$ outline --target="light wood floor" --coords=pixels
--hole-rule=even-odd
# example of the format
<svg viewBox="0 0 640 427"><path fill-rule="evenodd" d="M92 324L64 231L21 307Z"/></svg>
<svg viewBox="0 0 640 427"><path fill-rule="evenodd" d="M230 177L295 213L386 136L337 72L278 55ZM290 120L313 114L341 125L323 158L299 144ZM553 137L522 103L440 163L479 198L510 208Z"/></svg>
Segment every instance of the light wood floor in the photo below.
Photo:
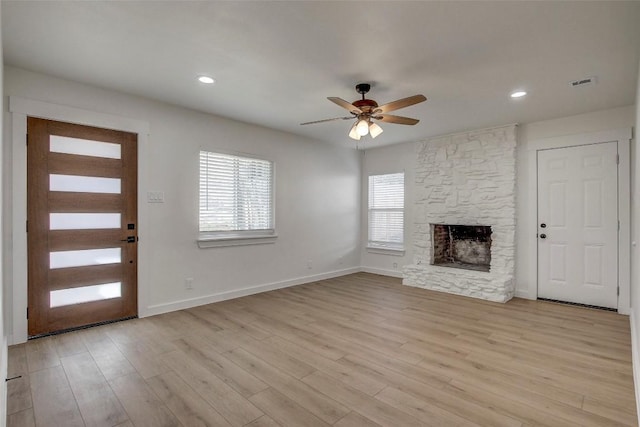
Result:
<svg viewBox="0 0 640 427"><path fill-rule="evenodd" d="M631 363L629 318L609 312L517 299L503 305L402 286L400 280L362 273L143 319L139 319L33 341L9 348L9 376L23 375L9 382L8 426L252 426L390 426L599 426L637 425Z"/></svg>

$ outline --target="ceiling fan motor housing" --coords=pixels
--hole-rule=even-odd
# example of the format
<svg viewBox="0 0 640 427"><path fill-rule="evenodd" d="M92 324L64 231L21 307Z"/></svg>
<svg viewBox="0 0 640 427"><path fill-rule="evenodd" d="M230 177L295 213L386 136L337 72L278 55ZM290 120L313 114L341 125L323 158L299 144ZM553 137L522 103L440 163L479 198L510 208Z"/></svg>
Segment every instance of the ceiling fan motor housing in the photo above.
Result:
<svg viewBox="0 0 640 427"><path fill-rule="evenodd" d="M356 85L356 91L362 95L362 99L354 101L352 105L360 109L364 114L368 116L378 105L376 101L368 99L365 99L365 94L370 91L371 85L366 83L361 83Z"/></svg>
<svg viewBox="0 0 640 427"><path fill-rule="evenodd" d="M359 100L356 100L351 104L357 107L364 112L370 112L374 110L378 105L376 101L367 99L363 99Z"/></svg>

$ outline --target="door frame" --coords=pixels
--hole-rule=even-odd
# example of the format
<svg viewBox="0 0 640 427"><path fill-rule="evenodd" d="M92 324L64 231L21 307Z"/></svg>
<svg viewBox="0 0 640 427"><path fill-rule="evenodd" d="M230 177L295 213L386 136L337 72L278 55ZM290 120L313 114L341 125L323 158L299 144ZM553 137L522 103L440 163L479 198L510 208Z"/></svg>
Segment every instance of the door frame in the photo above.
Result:
<svg viewBox="0 0 640 427"><path fill-rule="evenodd" d="M531 141L527 149L528 155L527 175L529 179L528 186L528 204L531 208L525 218L517 218L524 222L525 235L518 238L524 248L528 253L528 265L521 268L528 268L527 276L529 284L527 298L532 299L537 299L538 293L538 245L537 232L538 194L537 163L538 151L617 141L619 158L618 171L618 218L620 225L618 240L618 285L620 290L618 298L618 313L630 315L630 261L631 251L630 244L631 236L630 215L631 187L630 170L630 141L632 137L631 127L606 131L570 135L547 138Z"/></svg>
<svg viewBox="0 0 640 427"><path fill-rule="evenodd" d="M6 318L12 322L8 327L8 345L26 342L28 337L28 324L26 316L26 308L28 303L27 284L27 235L26 231L27 209L27 161L26 138L28 116L58 121L130 132L138 134L138 235L140 239L138 246L138 314L141 318L147 315L148 297L146 286L149 268L144 244L148 223L148 210L143 190L148 187L148 165L146 161L148 157L149 123L141 120L40 101L9 96L9 111L11 115L11 154L7 157L11 159L12 171L11 188L8 193L11 204L4 226L12 231L10 241L5 243L5 259L8 267L4 277L5 283L12 283L5 291L5 301L12 301L11 307L7 307Z"/></svg>

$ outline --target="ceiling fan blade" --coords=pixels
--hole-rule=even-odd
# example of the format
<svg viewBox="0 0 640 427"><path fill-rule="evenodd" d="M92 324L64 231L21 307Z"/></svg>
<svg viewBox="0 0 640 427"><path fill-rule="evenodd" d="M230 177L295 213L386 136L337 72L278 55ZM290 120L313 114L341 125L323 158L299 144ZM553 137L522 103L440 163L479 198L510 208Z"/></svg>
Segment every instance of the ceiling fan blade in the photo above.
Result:
<svg viewBox="0 0 640 427"><path fill-rule="evenodd" d="M363 111L354 105L340 98L336 97L328 97L327 99L342 107L355 114L359 114Z"/></svg>
<svg viewBox="0 0 640 427"><path fill-rule="evenodd" d="M399 124L408 125L413 125L417 124L420 120L411 118L400 116L385 114L377 115L373 119L379 120L383 122Z"/></svg>
<svg viewBox="0 0 640 427"><path fill-rule="evenodd" d="M299 125L304 125L321 123L326 122L340 120L350 120L354 118L355 117L352 116L348 117L341 117L326 119L315 121L308 122L302 123Z"/></svg>
<svg viewBox="0 0 640 427"><path fill-rule="evenodd" d="M425 96L420 94L390 102L386 104L380 106L375 109L375 113L384 113L407 107L428 100Z"/></svg>

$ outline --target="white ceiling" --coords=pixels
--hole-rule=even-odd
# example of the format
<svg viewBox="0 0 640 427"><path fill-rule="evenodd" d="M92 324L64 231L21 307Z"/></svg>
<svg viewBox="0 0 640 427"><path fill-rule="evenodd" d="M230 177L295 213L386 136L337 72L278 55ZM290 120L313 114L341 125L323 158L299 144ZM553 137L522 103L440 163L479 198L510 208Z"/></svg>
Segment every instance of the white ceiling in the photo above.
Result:
<svg viewBox="0 0 640 427"><path fill-rule="evenodd" d="M6 1L2 1L2 27L5 64L58 76L335 143L356 145L347 135L351 122L341 121L305 126L298 123L346 115L344 110L325 99L330 95L353 101L359 97L353 86L364 81L373 85L369 96L380 104L422 92L429 101L393 113L421 119L416 126L381 124L385 132L373 141L369 136L359 142L362 148L416 140L424 137L515 122L524 123L634 104L640 54L640 2L505 2L299 1L156 2ZM597 85L572 88L568 82L588 76L598 76ZM216 84L208 87L195 80L200 73L214 76ZM514 89L526 89L530 95L517 101L507 96Z"/></svg>

